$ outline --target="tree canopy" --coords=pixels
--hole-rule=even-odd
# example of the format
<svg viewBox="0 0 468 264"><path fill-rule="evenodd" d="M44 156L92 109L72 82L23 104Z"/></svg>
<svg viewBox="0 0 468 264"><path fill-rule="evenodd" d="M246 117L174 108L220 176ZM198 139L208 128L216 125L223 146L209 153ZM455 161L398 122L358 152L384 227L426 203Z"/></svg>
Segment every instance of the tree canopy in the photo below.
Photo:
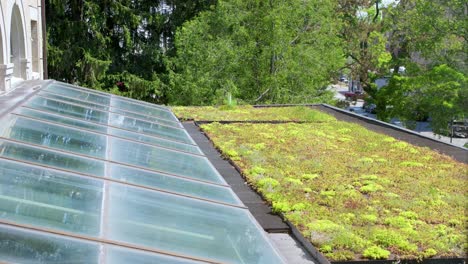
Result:
<svg viewBox="0 0 468 264"><path fill-rule="evenodd" d="M451 0L424 1L420 0L405 0L389 8L387 13L386 28L389 49L392 53L392 62L395 69L389 84L376 94L376 98L378 105L378 117L385 120L395 116L405 121L419 121L430 117L432 126L435 132L443 132L452 118L463 118L468 116L468 94L466 57L467 45L466 38L467 34L466 13L467 5L465 1ZM399 74L397 68L403 65L407 68L403 75Z"/></svg>
<svg viewBox="0 0 468 264"><path fill-rule="evenodd" d="M165 84L164 79L166 75L165 54L172 52L174 33L177 27L214 3L214 0L194 1L168 0L135 1L127 0L102 0L98 1L84 0L47 0L46 4L49 63L49 74L52 78L97 89L112 89L116 92L139 99L167 103L165 96Z"/></svg>
<svg viewBox="0 0 468 264"><path fill-rule="evenodd" d="M377 105L378 117L385 120L395 116L408 121L431 117L435 131L441 131L451 118L467 116L467 45L466 0L401 0L383 4L381 0L334 0L330 1L312 0L201 0L197 1L175 0L144 0L140 1L122 0L47 0L46 4L48 26L49 74L52 78L93 88L107 90L138 99L165 104L194 105L206 105L237 102L253 104L264 103L296 103L331 102L332 95L325 88L343 72L349 72L353 79L359 80L370 97ZM375 79L384 76L391 79L389 85L379 90L374 84ZM406 72L399 72L400 66L405 66Z"/></svg>
<svg viewBox="0 0 468 264"><path fill-rule="evenodd" d="M229 94L247 103L282 103L327 101L331 98L325 89L330 82L330 78L343 63L341 44L337 35L340 25L333 17L334 1L301 0L281 1L277 0L263 1L237 0L224 0L219 2L215 9L204 12L193 20L188 22L177 32L175 45L177 54L171 69L171 85L175 92L173 102L181 104L212 104Z"/></svg>

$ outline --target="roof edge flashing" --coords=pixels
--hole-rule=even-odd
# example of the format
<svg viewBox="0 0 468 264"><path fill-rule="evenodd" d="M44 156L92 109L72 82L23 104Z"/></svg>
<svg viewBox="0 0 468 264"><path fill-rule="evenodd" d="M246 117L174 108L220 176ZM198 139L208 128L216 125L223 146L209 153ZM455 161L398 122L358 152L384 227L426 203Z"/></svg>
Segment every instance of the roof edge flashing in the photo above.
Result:
<svg viewBox="0 0 468 264"><path fill-rule="evenodd" d="M349 116L351 116L358 119L364 120L367 122L374 123L380 126L387 127L395 130L414 135L415 136L430 140L439 143L447 145L464 150L468 150L468 148L467 148L450 143L418 133L418 132L402 127L397 126L380 120L371 118L348 111L331 105L322 103L323 104L317 104L330 109L331 109Z"/></svg>
<svg viewBox="0 0 468 264"><path fill-rule="evenodd" d="M16 108L22 105L33 96L41 90L49 85L54 82L51 80L29 80L27 81L22 81L16 85L13 89L3 94L0 94L0 118L2 118L7 114L11 112Z"/></svg>

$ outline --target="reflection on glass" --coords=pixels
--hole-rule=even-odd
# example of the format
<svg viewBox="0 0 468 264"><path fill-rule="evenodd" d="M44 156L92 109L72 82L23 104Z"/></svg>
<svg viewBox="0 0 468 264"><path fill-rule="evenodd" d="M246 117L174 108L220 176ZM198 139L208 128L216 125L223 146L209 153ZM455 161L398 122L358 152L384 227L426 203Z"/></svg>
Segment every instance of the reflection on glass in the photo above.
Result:
<svg viewBox="0 0 468 264"><path fill-rule="evenodd" d="M159 107L155 105L151 106L134 102L127 100L114 97L111 102L111 107L119 108L123 110L127 110L133 112L154 116L158 118L161 118L174 121L178 121L171 113L168 109Z"/></svg>
<svg viewBox="0 0 468 264"><path fill-rule="evenodd" d="M185 131L186 130L160 125L155 123L147 122L124 116L116 114L110 114L110 118L109 123L113 126L130 130L137 132L149 134L168 139L175 140L190 144L194 144L194 143Z"/></svg>
<svg viewBox="0 0 468 264"><path fill-rule="evenodd" d="M224 183L220 175L211 165L209 161L206 157L192 155L188 154L160 148L112 138L110 143L112 147L110 158L111 160L123 163L151 169L168 173L176 174L181 176L219 183Z"/></svg>
<svg viewBox="0 0 468 264"><path fill-rule="evenodd" d="M119 129L96 124L60 116L60 115L43 112L27 108L21 108L14 113L43 120L72 126L77 128L81 128L107 134L113 135L124 138L138 141L168 148L179 150L196 154L204 154L197 146L160 138L126 130Z"/></svg>
<svg viewBox="0 0 468 264"><path fill-rule="evenodd" d="M46 123L21 117L10 118L8 126L8 130L2 132L1 136L8 138L43 146L87 155L101 158L105 158L106 144L106 136L73 129L56 125Z"/></svg>
<svg viewBox="0 0 468 264"><path fill-rule="evenodd" d="M134 132L118 129L113 128L109 128L108 133L112 135L118 136L129 139L136 140L142 142L160 146L173 149L192 153L197 154L203 154L201 150L197 146L178 142L150 136Z"/></svg>
<svg viewBox="0 0 468 264"><path fill-rule="evenodd" d="M106 133L107 127L84 121L74 119L66 118L56 114L47 113L34 110L26 108L21 108L15 111L15 113L43 120L48 121L64 124L76 127L95 131L97 132Z"/></svg>
<svg viewBox="0 0 468 264"><path fill-rule="evenodd" d="M83 90L77 89L68 85L56 84L51 84L45 89L43 90L63 95L69 97L75 98L82 101L87 101L104 105L109 105L110 101L110 95L90 93Z"/></svg>
<svg viewBox="0 0 468 264"><path fill-rule="evenodd" d="M12 263L36 263L40 264L61 263L88 264L99 263L99 245L96 243L92 243L60 236L52 235L45 233L25 230L4 225L0 225L0 260Z"/></svg>
<svg viewBox="0 0 468 264"><path fill-rule="evenodd" d="M115 184L111 184L109 189L108 226L108 235L110 239L119 240L140 245L153 247L173 252L229 263L256 263L263 264L282 263L280 258L262 234L263 230L258 229L248 215L248 210L213 204L167 194L142 190Z"/></svg>
<svg viewBox="0 0 468 264"><path fill-rule="evenodd" d="M181 125L168 109L112 96L63 85L52 85L45 89L58 95L41 92L57 99L50 99L36 96L27 101L27 107L16 109L15 114L2 121L5 125L0 127L0 162L0 219L11 222L128 243L154 249L226 263L282 263L281 259L266 238L262 229L256 225L248 211L244 209L118 183L109 179L103 180L78 175L86 174L118 180L210 200L234 204L241 204L230 188L195 181L198 180L226 184L205 156L189 154L184 152L202 153L185 130L154 123L162 118L166 124ZM60 236L8 227L0 224L0 260L22 263L165 263L175 264L190 263L194 261L102 244L85 242ZM97 110L93 104L101 104L114 110L134 113L129 117ZM89 155L94 158L86 158L72 153ZM56 100L73 101L76 105ZM173 175L178 175L195 180L183 179ZM128 165L117 165L111 161ZM57 171L52 168L60 169L68 172ZM105 162L97 158L111 160ZM128 141L120 138L133 139Z"/></svg>
<svg viewBox="0 0 468 264"><path fill-rule="evenodd" d="M106 263L113 264L129 264L133 263L144 264L153 264L157 263L166 264L201 264L202 262L168 256L148 253L146 252L128 249L122 247L110 246L106 246Z"/></svg>
<svg viewBox="0 0 468 264"><path fill-rule="evenodd" d="M35 109L57 113L66 116L73 117L89 121L91 121L103 124L107 124L108 117L108 113L101 111L84 107L68 104L61 102L56 101L49 99L39 97L35 97L28 101L25 105Z"/></svg>
<svg viewBox="0 0 468 264"><path fill-rule="evenodd" d="M143 120L150 122L155 122L161 124L170 126L177 127L181 128L182 126L179 122L171 121L159 118L152 116L143 115L130 112L121 110L116 108L112 108L111 111L119 114Z"/></svg>
<svg viewBox="0 0 468 264"><path fill-rule="evenodd" d="M179 193L212 200L227 203L240 205L239 200L235 198L234 194L230 188L213 185L187 180L166 175L153 172L144 171L132 168L112 164L110 167L110 177L123 181L160 189Z"/></svg>
<svg viewBox="0 0 468 264"><path fill-rule="evenodd" d="M104 162L75 156L42 149L6 141L0 139L0 156L8 158L20 160L37 164L49 166L61 169L99 176L104 176Z"/></svg>
<svg viewBox="0 0 468 264"><path fill-rule="evenodd" d="M49 99L60 101L64 101L67 103L77 104L83 106L104 111L108 111L110 107L95 104L87 101L71 98L66 97L59 95L54 94L45 92L39 92L38 94L42 97L51 98Z"/></svg>
<svg viewBox="0 0 468 264"><path fill-rule="evenodd" d="M0 218L9 220L13 222L36 226L58 229L70 232L91 235L98 235L100 228L100 214L102 199L102 183L96 180L89 179L45 169L8 161L0 159Z"/></svg>

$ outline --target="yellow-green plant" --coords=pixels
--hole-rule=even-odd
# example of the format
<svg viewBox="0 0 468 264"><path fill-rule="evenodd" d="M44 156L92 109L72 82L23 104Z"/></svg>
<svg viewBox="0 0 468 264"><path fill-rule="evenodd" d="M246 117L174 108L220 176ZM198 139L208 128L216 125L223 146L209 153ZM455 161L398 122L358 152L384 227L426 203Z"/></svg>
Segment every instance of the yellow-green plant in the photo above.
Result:
<svg viewBox="0 0 468 264"><path fill-rule="evenodd" d="M417 259L430 257L465 256L466 250L467 231L464 225L468 219L465 213L467 198L463 187L468 179L468 166L431 150L406 143L365 129L357 125L334 120L329 122L270 124L224 124L214 123L201 126L225 155L234 157L249 183L257 188L272 205L274 211L282 213L287 218L328 257L333 260L347 260L362 257L373 259L385 259L392 255L398 258L412 258ZM233 149L237 155L232 155Z"/></svg>

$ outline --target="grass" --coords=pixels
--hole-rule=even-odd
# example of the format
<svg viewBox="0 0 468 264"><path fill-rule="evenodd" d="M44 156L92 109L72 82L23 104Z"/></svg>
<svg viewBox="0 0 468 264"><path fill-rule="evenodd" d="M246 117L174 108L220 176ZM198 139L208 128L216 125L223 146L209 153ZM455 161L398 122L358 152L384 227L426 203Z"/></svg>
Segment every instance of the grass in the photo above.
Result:
<svg viewBox="0 0 468 264"><path fill-rule="evenodd" d="M414 259L437 257L464 257L467 251L466 183L468 166L426 148L417 147L384 135L373 132L354 124L343 122L331 118L321 122L274 124L226 124L212 123L201 126L223 154L237 163L249 183L261 193L271 204L274 211L280 212L289 220L323 253L332 260L405 258Z"/></svg>
<svg viewBox="0 0 468 264"><path fill-rule="evenodd" d="M172 110L180 120L227 121L293 121L316 122L325 122L337 120L333 117L325 114L319 111L311 109L307 107L300 107L266 108L255 108L251 106L246 106L228 107L224 106L218 107L206 106L208 107L172 107Z"/></svg>

